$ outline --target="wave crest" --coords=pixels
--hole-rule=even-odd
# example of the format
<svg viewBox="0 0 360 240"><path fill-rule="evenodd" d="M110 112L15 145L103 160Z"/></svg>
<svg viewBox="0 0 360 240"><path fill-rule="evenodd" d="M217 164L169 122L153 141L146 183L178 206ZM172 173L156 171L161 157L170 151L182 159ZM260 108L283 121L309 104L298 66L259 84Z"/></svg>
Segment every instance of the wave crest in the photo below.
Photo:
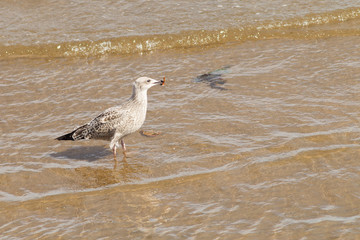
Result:
<svg viewBox="0 0 360 240"><path fill-rule="evenodd" d="M0 46L0 58L15 57L79 57L100 56L106 54L122 55L138 53L144 53L156 50L164 50L182 48L190 48L235 42L242 42L252 40L261 40L278 38L301 39L322 38L336 36L356 36L360 35L360 28L350 29L337 28L333 26L352 20L360 20L360 8L348 8L350 9L340 10L318 14L312 14L297 18L281 21L271 21L250 25L233 28L214 30L200 30L186 31L176 34L165 34L134 36L130 36L94 41L67 42L56 44L45 44L25 46L26 45ZM330 29L326 28L313 28L321 26L331 26Z"/></svg>

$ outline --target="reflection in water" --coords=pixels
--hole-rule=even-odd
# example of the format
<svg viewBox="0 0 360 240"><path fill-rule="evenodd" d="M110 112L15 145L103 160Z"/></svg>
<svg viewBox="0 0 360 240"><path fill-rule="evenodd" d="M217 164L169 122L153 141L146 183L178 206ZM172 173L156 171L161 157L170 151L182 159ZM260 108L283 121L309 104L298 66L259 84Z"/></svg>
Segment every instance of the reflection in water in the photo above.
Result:
<svg viewBox="0 0 360 240"><path fill-rule="evenodd" d="M127 159L126 161L127 155L125 153L125 151L122 159L122 161L124 165L124 167L128 167ZM116 170L118 163L118 161L116 157L114 157L114 165L113 169Z"/></svg>
<svg viewBox="0 0 360 240"><path fill-rule="evenodd" d="M132 163L129 164L124 157L120 163L115 162L113 169L96 167L97 168L89 167L81 167L75 168L76 175L81 177L78 181L79 184L86 188L96 188L105 186L113 184L124 183L132 182L139 179L139 174L143 174L148 172L147 168L140 164Z"/></svg>

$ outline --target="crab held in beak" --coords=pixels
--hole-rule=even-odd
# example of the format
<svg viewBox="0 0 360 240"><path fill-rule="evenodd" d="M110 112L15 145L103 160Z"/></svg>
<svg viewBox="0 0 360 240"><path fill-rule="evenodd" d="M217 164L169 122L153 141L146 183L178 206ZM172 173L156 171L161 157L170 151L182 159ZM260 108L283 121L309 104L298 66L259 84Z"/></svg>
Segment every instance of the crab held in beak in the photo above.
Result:
<svg viewBox="0 0 360 240"><path fill-rule="evenodd" d="M163 86L165 85L165 78L164 76L162 81L161 79L160 85Z"/></svg>

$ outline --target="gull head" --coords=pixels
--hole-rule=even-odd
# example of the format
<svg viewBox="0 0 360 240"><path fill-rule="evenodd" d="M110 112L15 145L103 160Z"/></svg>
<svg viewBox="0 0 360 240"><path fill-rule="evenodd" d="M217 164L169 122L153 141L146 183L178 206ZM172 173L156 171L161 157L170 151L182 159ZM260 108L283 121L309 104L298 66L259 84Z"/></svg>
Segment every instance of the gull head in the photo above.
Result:
<svg viewBox="0 0 360 240"><path fill-rule="evenodd" d="M136 80L135 80L134 84L133 84L136 89L143 90L147 90L153 86L158 85L162 85L162 81L160 81L147 77L141 77Z"/></svg>

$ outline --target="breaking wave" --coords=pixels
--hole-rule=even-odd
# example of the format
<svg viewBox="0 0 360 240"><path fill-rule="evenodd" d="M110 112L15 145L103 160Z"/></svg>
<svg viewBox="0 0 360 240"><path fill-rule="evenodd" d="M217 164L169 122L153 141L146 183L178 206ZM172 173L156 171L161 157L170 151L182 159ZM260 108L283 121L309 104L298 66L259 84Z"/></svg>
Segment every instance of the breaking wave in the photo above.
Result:
<svg viewBox="0 0 360 240"><path fill-rule="evenodd" d="M0 58L23 57L81 57L100 56L106 54L122 55L151 52L157 50L163 50L185 48L193 48L235 42L243 42L253 40L280 39L309 39L339 36L356 36L360 35L360 28L343 28L335 26L351 21L360 21L360 8L347 8L349 9L339 10L318 14L312 14L301 17L280 21L268 21L240 27L214 30L200 30L186 31L175 34L163 34L121 37L94 41L80 41L46 44L0 46Z"/></svg>

